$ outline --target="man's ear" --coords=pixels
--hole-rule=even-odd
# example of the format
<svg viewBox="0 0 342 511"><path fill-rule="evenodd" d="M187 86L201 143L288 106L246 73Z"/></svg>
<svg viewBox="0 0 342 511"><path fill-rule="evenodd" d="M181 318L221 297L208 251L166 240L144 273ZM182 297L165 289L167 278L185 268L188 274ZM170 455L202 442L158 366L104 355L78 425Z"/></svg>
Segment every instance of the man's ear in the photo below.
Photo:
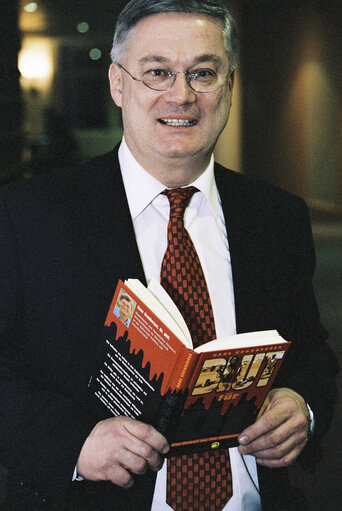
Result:
<svg viewBox="0 0 342 511"><path fill-rule="evenodd" d="M228 78L228 86L229 94L230 108L232 107L232 103L233 91L235 79L235 68L230 74Z"/></svg>
<svg viewBox="0 0 342 511"><path fill-rule="evenodd" d="M109 78L111 95L113 100L118 107L122 107L122 74L120 69L118 65L114 63L112 63L109 68L108 76Z"/></svg>
<svg viewBox="0 0 342 511"><path fill-rule="evenodd" d="M228 81L228 86L231 94L232 94L235 80L235 68L230 74Z"/></svg>

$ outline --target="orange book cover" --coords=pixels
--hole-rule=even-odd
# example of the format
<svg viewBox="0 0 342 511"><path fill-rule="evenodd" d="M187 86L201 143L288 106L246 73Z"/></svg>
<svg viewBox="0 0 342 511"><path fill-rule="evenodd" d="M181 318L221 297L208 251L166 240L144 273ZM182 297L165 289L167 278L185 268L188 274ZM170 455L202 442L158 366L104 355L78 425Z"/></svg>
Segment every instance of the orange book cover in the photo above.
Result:
<svg viewBox="0 0 342 511"><path fill-rule="evenodd" d="M291 342L285 342L253 347L225 349L199 353L187 347L173 333L123 282L119 280L105 323L105 357L97 374L93 376L91 387L104 413L103 417L125 415L151 424L167 437L175 451L204 448L217 443L229 446L236 445L236 438L245 427L255 421L258 412L278 372ZM129 309L120 315L120 301L129 302Z"/></svg>

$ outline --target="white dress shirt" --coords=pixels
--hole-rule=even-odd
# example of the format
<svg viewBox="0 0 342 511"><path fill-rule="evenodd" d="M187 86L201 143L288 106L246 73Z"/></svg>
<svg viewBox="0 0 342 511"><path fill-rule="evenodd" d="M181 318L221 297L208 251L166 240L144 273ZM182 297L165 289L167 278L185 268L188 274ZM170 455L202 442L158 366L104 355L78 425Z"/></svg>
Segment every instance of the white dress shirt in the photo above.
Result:
<svg viewBox="0 0 342 511"><path fill-rule="evenodd" d="M196 248L206 280L212 304L217 338L236 334L234 296L229 246L224 218L219 196L214 177L214 161L212 156L209 166L201 176L191 184L200 190L192 198L185 212L185 225ZM119 160L138 247L147 282L153 277L160 281L160 270L167 243L167 228L169 217L169 202L166 196L160 194L166 187L138 164L123 140L119 149ZM224 511L260 511L261 507L255 458L251 456L241 457L236 448L231 448L230 452L233 486L233 495L228 504L224 507ZM170 511L171 509L166 502L166 461L163 467L158 473L151 511Z"/></svg>

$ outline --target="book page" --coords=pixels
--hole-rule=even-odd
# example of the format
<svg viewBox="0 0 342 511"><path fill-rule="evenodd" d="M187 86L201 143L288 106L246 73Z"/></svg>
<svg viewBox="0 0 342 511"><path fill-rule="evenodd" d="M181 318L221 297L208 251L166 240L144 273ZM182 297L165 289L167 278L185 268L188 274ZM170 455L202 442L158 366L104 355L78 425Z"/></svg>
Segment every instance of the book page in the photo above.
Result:
<svg viewBox="0 0 342 511"><path fill-rule="evenodd" d="M238 334L209 342L196 348L195 351L199 353L226 349L245 348L259 346L269 345L277 343L283 343L288 342L282 338L276 330L269 330L265 331L261 331Z"/></svg>
<svg viewBox="0 0 342 511"><path fill-rule="evenodd" d="M193 346L191 335L184 319L178 308L170 296L162 286L156 279L151 279L148 288L151 292L163 306L168 312L176 322L179 327L182 331L187 341L186 345L190 348L194 347Z"/></svg>
<svg viewBox="0 0 342 511"><path fill-rule="evenodd" d="M171 298L160 284L154 279L152 279L148 288L147 288L137 279L129 279L124 282L140 300L159 317L160 320L173 332L175 336L179 338L183 344L189 348L193 347L190 334L185 322L178 309Z"/></svg>

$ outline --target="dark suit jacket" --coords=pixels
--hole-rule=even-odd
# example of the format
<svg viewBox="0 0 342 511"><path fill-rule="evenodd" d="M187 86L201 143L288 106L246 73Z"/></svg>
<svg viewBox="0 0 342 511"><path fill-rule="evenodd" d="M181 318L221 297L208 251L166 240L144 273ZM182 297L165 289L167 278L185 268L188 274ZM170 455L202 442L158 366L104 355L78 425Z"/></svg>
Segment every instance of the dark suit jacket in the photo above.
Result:
<svg viewBox="0 0 342 511"><path fill-rule="evenodd" d="M0 383L0 462L9 469L7 504L4 509L13 510L65 509L85 511L108 510L149 510L155 477L151 474L138 478L133 490L125 491L109 483L71 482L73 471L83 442L99 418L87 385L99 361L103 323L118 279L134 277L145 281L115 151L77 168L0 189ZM293 341L293 348L276 384L290 387L302 394L314 410L316 421L315 439L320 439L328 424L335 396L334 379L337 364L325 341L326 333L320 324L311 284L314 258L307 211L302 200L267 185L256 182L216 165L216 178L223 204L231 251L238 332L262 329L277 329L284 337ZM275 500L287 510L292 509L284 470L264 470L259 473L264 510L273 509ZM293 509L303 509L295 496Z"/></svg>

